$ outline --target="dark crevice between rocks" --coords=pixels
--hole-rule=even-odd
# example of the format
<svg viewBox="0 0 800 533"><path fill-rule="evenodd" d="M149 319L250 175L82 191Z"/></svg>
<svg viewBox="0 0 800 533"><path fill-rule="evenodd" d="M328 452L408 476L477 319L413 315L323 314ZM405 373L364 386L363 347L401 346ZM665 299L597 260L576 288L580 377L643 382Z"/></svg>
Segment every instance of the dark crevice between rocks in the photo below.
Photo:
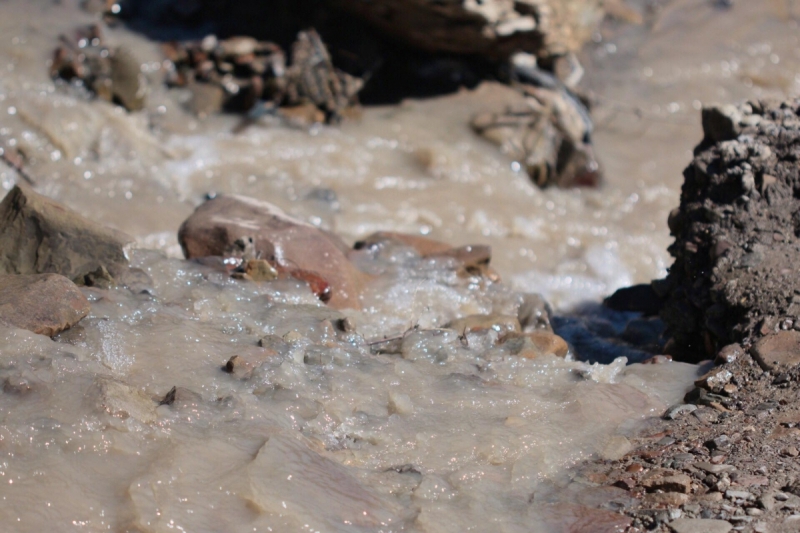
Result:
<svg viewBox="0 0 800 533"><path fill-rule="evenodd" d="M318 31L329 50L335 66L348 74L364 79L365 85L358 97L363 105L379 105L396 103L405 98L429 97L451 93L463 88L475 88L481 81L505 78L502 67L510 54L518 50L537 51L545 46L544 35L526 36L524 43L503 42L494 49L477 48L471 54L466 44L452 45L466 52L427 49L423 46L415 46L392 31L390 13L388 20L370 23L365 22L372 14L357 15L346 9L348 3L323 0L275 0L267 2L260 0L177 2L173 0L122 0L119 17L129 28L157 41L194 41L213 33L222 39L234 36L248 36L275 43L289 51L299 32L312 28ZM462 25L466 35L477 22L471 19L447 21L445 16L441 26L455 29ZM541 66L552 71L555 59L543 54ZM419 13L420 20L430 20L431 14Z"/></svg>

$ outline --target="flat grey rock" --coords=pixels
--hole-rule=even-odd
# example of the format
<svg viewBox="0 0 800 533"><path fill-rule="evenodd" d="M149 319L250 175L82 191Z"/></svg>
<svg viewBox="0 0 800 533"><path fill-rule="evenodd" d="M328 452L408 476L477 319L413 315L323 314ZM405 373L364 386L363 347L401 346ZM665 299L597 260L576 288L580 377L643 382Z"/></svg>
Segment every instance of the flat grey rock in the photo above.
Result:
<svg viewBox="0 0 800 533"><path fill-rule="evenodd" d="M669 526L674 533L727 533L732 529L732 525L728 522L723 520L709 519L679 519L670 523Z"/></svg>

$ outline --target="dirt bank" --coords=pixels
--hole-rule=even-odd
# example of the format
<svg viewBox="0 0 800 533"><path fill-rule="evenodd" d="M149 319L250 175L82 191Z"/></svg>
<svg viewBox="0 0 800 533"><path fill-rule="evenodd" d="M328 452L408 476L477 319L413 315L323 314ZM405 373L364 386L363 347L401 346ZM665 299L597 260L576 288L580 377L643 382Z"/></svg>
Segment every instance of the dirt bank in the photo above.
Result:
<svg viewBox="0 0 800 533"><path fill-rule="evenodd" d="M794 328L798 321L800 285L796 277L800 185L800 99L783 102L761 101L735 106L706 108L703 112L704 139L696 149L694 159L685 171L680 207L671 214L669 224L675 240L669 251L676 258L667 278L652 284L664 302L661 315L667 325L672 354L683 360L716 359L680 404L670 407L631 441L632 450L582 467L573 481L605 490L600 508L613 508L633 519L628 531L725 532L733 530L751 532L797 531L800 520L800 483L799 446L800 406L797 402L800 355L800 334ZM666 357L653 360L667 365ZM646 291L637 295L646 301Z"/></svg>

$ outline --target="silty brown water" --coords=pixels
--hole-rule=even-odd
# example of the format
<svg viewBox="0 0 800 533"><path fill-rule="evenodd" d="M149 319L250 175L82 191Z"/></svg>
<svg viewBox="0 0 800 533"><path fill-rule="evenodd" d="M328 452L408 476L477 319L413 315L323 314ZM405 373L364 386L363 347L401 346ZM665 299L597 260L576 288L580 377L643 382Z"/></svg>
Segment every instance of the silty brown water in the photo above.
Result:
<svg viewBox="0 0 800 533"><path fill-rule="evenodd" d="M547 530L548 502L530 504L531 493L546 494L566 483L565 469L621 440L611 439L678 399L698 369L687 365L594 366L552 358L531 361L509 356L476 339L466 346L455 334L423 331L469 313L514 312L520 303L511 289L543 291L558 307L601 297L621 285L662 276L668 263L666 215L677 203L680 172L700 134L697 103L797 92L796 14L791 3L740 3L726 11L702 1L668 3L652 27L623 29L588 52L588 82L598 95L596 140L609 184L599 191L537 190L515 166L467 129L470 115L518 96L505 87L490 85L449 97L366 110L360 121L306 131L264 122L234 136L235 118L196 119L182 111L176 96L155 86L146 110L136 115L52 86L45 63L59 34L91 20L71 3L7 2L2 5L0 139L26 153L38 190L99 221L135 235L141 246L166 253L136 251L132 261L153 277L152 294L88 290L94 310L79 326L54 341L19 330L1 330L3 393L0 397L0 517L12 530L163 531L411 530L416 531ZM457 244L479 242L493 245L493 263L507 282L487 288L456 283L446 264L426 263L404 249L386 254L375 266L388 274L366 295L356 334L344 337L326 327L317 300L294 284L242 284L180 261L175 230L208 191L238 193L269 200L294 215L353 240L378 229L420 232ZM219 368L232 354L250 355L258 339L270 334L285 338L265 364L246 376L228 375ZM161 59L156 46L120 29L109 32L109 39L131 47L151 74ZM399 355L372 355L363 340L399 333L416 323L423 329L409 334ZM172 406L156 404L175 385L183 392ZM16 173L3 168L2 185L10 190Z"/></svg>

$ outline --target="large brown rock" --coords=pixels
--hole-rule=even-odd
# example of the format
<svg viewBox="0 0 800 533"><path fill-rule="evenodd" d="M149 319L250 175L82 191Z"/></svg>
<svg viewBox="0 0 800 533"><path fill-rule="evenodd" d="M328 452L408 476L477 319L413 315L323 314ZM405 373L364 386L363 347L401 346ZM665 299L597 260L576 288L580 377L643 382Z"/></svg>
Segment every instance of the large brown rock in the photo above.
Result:
<svg viewBox="0 0 800 533"><path fill-rule="evenodd" d="M383 33L413 46L434 52L480 55L494 59L503 58L515 51L524 51L547 57L578 50L588 39L603 16L602 2L598 0L487 0L480 2L461 0L373 0L368 2L357 0L329 0L330 4L354 14Z"/></svg>
<svg viewBox="0 0 800 533"><path fill-rule="evenodd" d="M114 274L128 263L126 249L134 240L121 232L104 227L79 215L56 202L25 187L17 186L9 192L0 205L0 274L23 274L58 273L72 280L80 279L102 267Z"/></svg>
<svg viewBox="0 0 800 533"><path fill-rule="evenodd" d="M187 258L227 255L235 248L235 241L247 237L252 238L256 253L262 258L273 260L279 265L288 269L298 269L318 274L330 285L331 293L329 304L337 308L360 308L359 293L370 277L359 270L346 257L347 246L337 237L302 221L290 217L277 207L270 203L236 195L223 195L205 202L182 224L177 237Z"/></svg>
<svg viewBox="0 0 800 533"><path fill-rule="evenodd" d="M87 315L90 310L90 304L78 287L71 281L63 276L55 274L42 274L38 275L0 275L0 322L48 336L52 336L70 327Z"/></svg>
<svg viewBox="0 0 800 533"><path fill-rule="evenodd" d="M792 330L787 331L781 331L775 334L764 337L756 343L751 351L752 355L763 369L769 371L783 365L789 367L797 365L800 361L800 332Z"/></svg>

